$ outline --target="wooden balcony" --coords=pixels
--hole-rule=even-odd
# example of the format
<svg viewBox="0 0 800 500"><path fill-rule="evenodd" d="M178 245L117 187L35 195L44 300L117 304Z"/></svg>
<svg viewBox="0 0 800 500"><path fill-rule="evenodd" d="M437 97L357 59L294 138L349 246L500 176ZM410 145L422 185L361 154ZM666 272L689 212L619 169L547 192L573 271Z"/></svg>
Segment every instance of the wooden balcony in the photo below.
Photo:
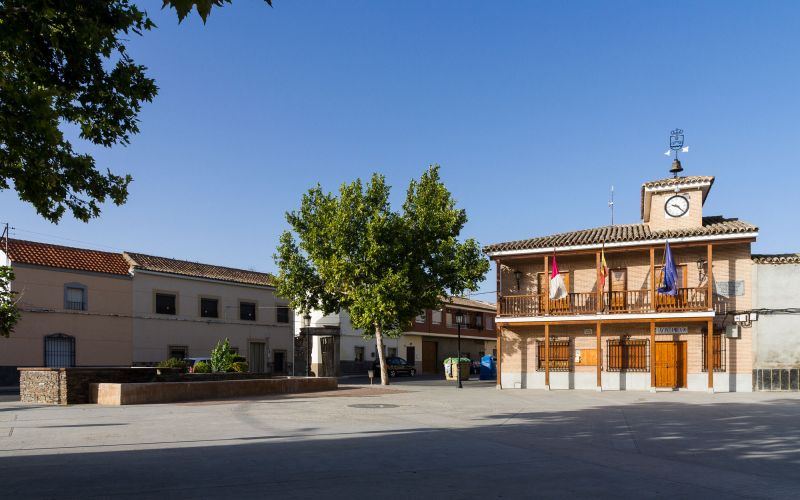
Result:
<svg viewBox="0 0 800 500"><path fill-rule="evenodd" d="M653 303L650 289L645 289L605 292L600 296L595 292L582 292L570 293L563 299L546 301L547 297L541 294L527 295L508 295L500 298L500 317L531 317L548 315L555 316L583 315L601 313L620 314L633 313L681 312L709 310L706 287L695 288L678 288L677 296L669 296L655 293L655 303Z"/></svg>

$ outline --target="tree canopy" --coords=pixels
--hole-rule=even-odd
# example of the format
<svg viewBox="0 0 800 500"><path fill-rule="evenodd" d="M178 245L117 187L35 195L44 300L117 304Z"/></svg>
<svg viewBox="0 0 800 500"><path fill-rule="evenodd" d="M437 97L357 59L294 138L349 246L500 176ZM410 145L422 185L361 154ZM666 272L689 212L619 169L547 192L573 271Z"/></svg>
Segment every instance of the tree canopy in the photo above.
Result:
<svg viewBox="0 0 800 500"><path fill-rule="evenodd" d="M490 267L476 240L457 241L467 218L465 211L456 207L455 201L440 179L439 166L431 166L418 180L411 180L401 211L392 211L389 200L390 189L382 175L374 174L366 186L359 180L341 186L337 195L325 193L318 184L303 196L299 210L287 213L287 220L293 230L282 233L275 258L279 271L276 281L278 294L289 299L292 307L304 312L317 308L328 314L345 309L349 312L353 326L375 336L381 368L382 383L388 384L382 341L382 335L397 336L422 310L439 308L444 298L476 289Z"/></svg>
<svg viewBox="0 0 800 500"><path fill-rule="evenodd" d="M20 318L21 313L17 305L16 292L11 291L11 283L14 279L14 275L11 267L5 266L0 266L0 336L5 337L9 337Z"/></svg>

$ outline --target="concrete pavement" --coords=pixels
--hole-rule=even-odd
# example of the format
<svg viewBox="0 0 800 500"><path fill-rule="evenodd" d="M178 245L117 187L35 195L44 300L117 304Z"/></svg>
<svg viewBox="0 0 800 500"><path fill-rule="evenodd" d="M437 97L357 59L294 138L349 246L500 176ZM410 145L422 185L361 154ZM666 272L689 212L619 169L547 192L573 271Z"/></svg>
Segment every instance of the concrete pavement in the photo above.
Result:
<svg viewBox="0 0 800 500"><path fill-rule="evenodd" d="M461 391L436 379L394 379L390 389L353 384L336 392L233 401L118 407L77 406L40 407L18 403L0 403L0 477L5 498L179 497L298 498L465 498L515 498L585 496L613 498L652 497L794 497L800 492L800 395L772 393L736 394L497 390L491 382L468 381Z"/></svg>

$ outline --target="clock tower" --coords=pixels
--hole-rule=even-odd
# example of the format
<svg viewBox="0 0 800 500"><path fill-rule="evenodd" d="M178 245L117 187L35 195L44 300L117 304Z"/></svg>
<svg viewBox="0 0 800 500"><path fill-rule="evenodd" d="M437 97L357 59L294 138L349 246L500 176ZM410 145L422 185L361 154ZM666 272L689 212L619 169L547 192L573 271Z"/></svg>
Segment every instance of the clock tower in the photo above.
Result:
<svg viewBox="0 0 800 500"><path fill-rule="evenodd" d="M642 185L641 196L641 213L642 221L648 225L651 231L698 228L702 227L703 205L714 182L714 176L693 176L689 177L677 177L647 182Z"/></svg>

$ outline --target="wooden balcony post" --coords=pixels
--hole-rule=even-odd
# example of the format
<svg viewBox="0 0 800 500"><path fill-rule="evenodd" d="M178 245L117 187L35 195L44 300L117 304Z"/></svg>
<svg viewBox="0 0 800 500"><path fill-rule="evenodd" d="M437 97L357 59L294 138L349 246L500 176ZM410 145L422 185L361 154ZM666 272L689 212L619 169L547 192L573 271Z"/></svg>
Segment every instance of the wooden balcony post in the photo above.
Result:
<svg viewBox="0 0 800 500"><path fill-rule="evenodd" d="M712 245L710 242L707 246L707 298L706 296L708 310L713 310L713 288L712 290L713 280L712 264L713 252Z"/></svg>
<svg viewBox="0 0 800 500"><path fill-rule="evenodd" d="M545 284L544 296L545 306L545 315L549 315L550 311L549 294L549 285L550 281L549 272L549 256L545 254L544 259L544 275L543 280Z"/></svg>
<svg viewBox="0 0 800 500"><path fill-rule="evenodd" d="M656 289L655 266L655 248L651 246L649 250L650 264L650 274L651 278L650 295L650 302L651 300L650 309L652 311L657 311L656 302Z"/></svg>
<svg viewBox="0 0 800 500"><path fill-rule="evenodd" d="M502 291L501 268L501 264L499 259L495 261L496 267L496 310L497 308L496 315L499 317L502 313L501 303L502 299Z"/></svg>
<svg viewBox="0 0 800 500"><path fill-rule="evenodd" d="M598 313L603 312L603 290L601 286L601 278L602 274L601 265L601 256L600 252L596 252L596 261L597 275L596 279L597 297L597 305L596 309Z"/></svg>
<svg viewBox="0 0 800 500"><path fill-rule="evenodd" d="M650 380L651 378L650 387L651 391L655 391L656 385L656 375L655 354L656 350L655 339L655 322L651 320L650 325ZM652 247L651 249L651 257L652 255Z"/></svg>
<svg viewBox="0 0 800 500"><path fill-rule="evenodd" d="M549 353L550 342L549 335L549 323L544 323L545 341L545 389L549 390L550 386L549 373Z"/></svg>
<svg viewBox="0 0 800 500"><path fill-rule="evenodd" d="M602 374L601 376L603 359L602 355L601 338L601 333L602 323L597 321L596 328L596 364L597 390L602 392Z"/></svg>
<svg viewBox="0 0 800 500"><path fill-rule="evenodd" d="M713 319L709 319L707 325L706 352L706 364L708 372L708 392L714 392L713 378L714 368L713 362L714 358L713 347Z"/></svg>

